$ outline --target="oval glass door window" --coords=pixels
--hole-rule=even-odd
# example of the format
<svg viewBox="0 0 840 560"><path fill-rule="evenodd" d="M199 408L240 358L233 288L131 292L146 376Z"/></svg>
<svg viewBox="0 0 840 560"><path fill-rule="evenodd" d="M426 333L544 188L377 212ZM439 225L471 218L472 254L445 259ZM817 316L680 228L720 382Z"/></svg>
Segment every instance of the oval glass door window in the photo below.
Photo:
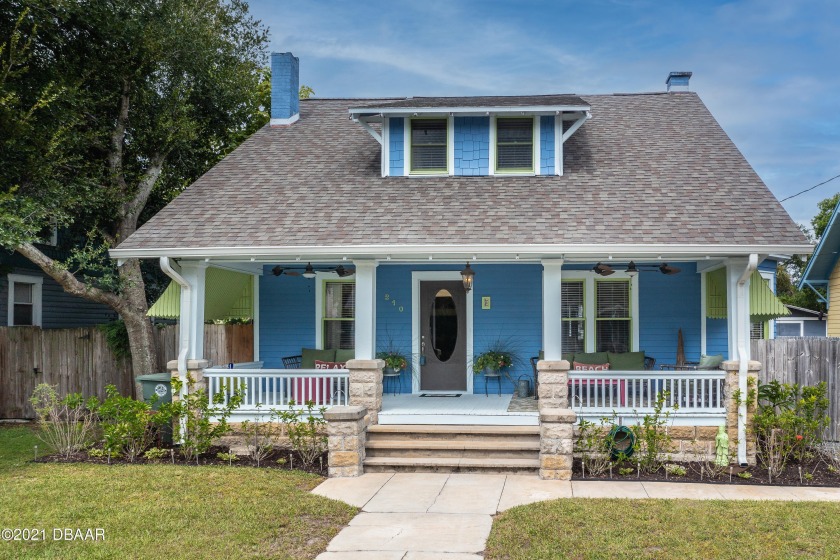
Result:
<svg viewBox="0 0 840 560"><path fill-rule="evenodd" d="M436 293L430 318L430 329L432 346L438 361L445 362L450 359L456 347L458 332L458 316L454 299L448 290L442 289Z"/></svg>

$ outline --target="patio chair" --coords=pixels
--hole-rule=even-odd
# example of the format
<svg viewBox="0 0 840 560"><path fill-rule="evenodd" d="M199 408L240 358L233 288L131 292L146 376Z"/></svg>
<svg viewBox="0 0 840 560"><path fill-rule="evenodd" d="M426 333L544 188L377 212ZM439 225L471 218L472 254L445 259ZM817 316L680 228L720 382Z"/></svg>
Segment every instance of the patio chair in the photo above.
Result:
<svg viewBox="0 0 840 560"><path fill-rule="evenodd" d="M285 369L300 369L301 365L302 355L298 355L292 356L283 357L282 360Z"/></svg>

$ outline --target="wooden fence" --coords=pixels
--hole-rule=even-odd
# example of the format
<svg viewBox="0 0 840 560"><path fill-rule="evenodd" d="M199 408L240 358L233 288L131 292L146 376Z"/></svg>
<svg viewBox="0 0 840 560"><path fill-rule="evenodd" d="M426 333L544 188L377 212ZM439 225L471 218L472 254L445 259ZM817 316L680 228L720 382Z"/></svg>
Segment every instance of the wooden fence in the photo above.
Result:
<svg viewBox="0 0 840 560"><path fill-rule="evenodd" d="M797 383L803 385L814 385L822 381L827 383L830 404L828 413L832 421L828 437L836 442L840 433L840 380L840 338L804 337L786 337L770 340L751 340L751 358L762 363L759 379L762 384L774 380L784 383Z"/></svg>
<svg viewBox="0 0 840 560"><path fill-rule="evenodd" d="M107 345L104 334L96 327L70 329L53 329L43 330L37 327L0 327L0 418L31 418L35 415L28 400L37 384L46 383L57 386L60 394L79 392L86 396L104 396L105 385L114 384L122 394L135 396L134 375L129 360L116 358ZM253 325L205 325L204 355L215 364L226 364L230 362L247 362L253 360ZM167 361L177 359L178 325L170 325L155 331L158 354L157 372L166 371Z"/></svg>

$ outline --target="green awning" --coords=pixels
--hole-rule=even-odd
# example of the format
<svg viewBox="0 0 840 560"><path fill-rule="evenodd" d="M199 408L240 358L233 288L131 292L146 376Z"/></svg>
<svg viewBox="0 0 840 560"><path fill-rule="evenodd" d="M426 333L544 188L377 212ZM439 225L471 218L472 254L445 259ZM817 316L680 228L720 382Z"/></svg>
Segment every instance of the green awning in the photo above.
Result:
<svg viewBox="0 0 840 560"><path fill-rule="evenodd" d="M790 311L773 293L768 284L756 269L750 278L750 314L751 322L762 322L784 316L790 315ZM707 306L706 313L708 318L723 319L727 317L727 293L726 268L721 268L708 273L706 286L707 292Z"/></svg>
<svg viewBox="0 0 840 560"><path fill-rule="evenodd" d="M209 267L206 272L205 287L205 320L252 319L254 315L253 308L253 284L252 275L213 267ZM171 282L159 299L152 305L146 315L154 317L176 319L180 317L180 287L176 282Z"/></svg>

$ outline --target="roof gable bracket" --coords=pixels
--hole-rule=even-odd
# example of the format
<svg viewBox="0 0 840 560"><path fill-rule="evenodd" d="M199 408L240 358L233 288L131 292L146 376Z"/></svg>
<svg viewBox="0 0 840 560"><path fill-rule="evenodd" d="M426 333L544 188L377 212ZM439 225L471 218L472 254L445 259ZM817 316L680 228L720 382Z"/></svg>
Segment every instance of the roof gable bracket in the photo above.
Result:
<svg viewBox="0 0 840 560"><path fill-rule="evenodd" d="M828 306L829 303L826 297L820 292L816 288L811 282L806 281L801 284L804 286L806 286L812 290L816 295L817 299Z"/></svg>
<svg viewBox="0 0 840 560"><path fill-rule="evenodd" d="M591 111L586 111L576 120L574 122L570 128L562 134L562 141L563 143L571 137L583 124L587 120L591 118Z"/></svg>
<svg viewBox="0 0 840 560"><path fill-rule="evenodd" d="M365 130L382 146L383 142L382 135L371 127L369 123L361 119L352 119L356 122L362 125Z"/></svg>

